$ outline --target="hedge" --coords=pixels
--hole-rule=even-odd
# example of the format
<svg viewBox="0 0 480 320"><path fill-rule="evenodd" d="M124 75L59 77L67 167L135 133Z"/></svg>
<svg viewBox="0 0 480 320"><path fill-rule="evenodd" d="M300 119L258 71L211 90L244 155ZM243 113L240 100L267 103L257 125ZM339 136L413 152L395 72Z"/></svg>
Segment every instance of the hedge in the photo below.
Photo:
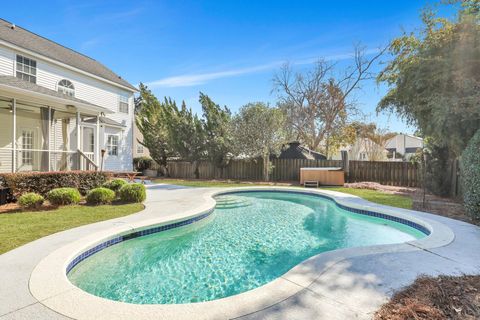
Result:
<svg viewBox="0 0 480 320"><path fill-rule="evenodd" d="M120 199L122 202L131 203L139 203L143 202L146 198L146 190L144 185L139 183L132 183L134 184L129 184L125 185L120 189L119 193Z"/></svg>
<svg viewBox="0 0 480 320"><path fill-rule="evenodd" d="M35 209L41 207L44 201L44 197L38 194L34 193L26 193L19 197L18 202L18 203L22 208L29 209Z"/></svg>
<svg viewBox="0 0 480 320"><path fill-rule="evenodd" d="M135 157L133 160L133 162L134 170L138 171L142 171L148 169L154 168L156 164L156 163L152 158L145 156L141 156L143 157Z"/></svg>
<svg viewBox="0 0 480 320"><path fill-rule="evenodd" d="M110 173L106 172L90 171L63 171L61 172L36 172L14 173L4 173L0 174L0 186L9 187L13 196L16 198L20 197L22 194L32 192L45 196L52 189L64 187L69 187L78 189L82 195L86 195L89 190L100 186L105 183Z"/></svg>
<svg viewBox="0 0 480 320"><path fill-rule="evenodd" d="M47 198L51 204L56 205L68 205L77 204L81 201L81 196L78 190L79 189L66 187L67 188L57 188L52 190L47 193Z"/></svg>
<svg viewBox="0 0 480 320"><path fill-rule="evenodd" d="M462 187L463 195L466 212L474 219L479 220L480 218L480 130L478 130L468 143L467 148L462 152L461 163Z"/></svg>
<svg viewBox="0 0 480 320"><path fill-rule="evenodd" d="M125 180L117 178L118 179L113 179L106 182L102 185L102 187L107 188L115 192L116 193L118 193L121 188L122 187L128 183Z"/></svg>
<svg viewBox="0 0 480 320"><path fill-rule="evenodd" d="M89 191L86 197L87 204L94 205L109 204L113 201L114 201L116 196L114 191L110 189L102 187L98 188L96 188Z"/></svg>

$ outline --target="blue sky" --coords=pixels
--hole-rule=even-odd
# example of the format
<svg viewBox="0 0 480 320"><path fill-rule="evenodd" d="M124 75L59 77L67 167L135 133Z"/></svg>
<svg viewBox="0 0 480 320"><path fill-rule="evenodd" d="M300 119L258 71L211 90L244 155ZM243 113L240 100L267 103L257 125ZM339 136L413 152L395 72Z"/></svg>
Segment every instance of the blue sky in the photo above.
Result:
<svg viewBox="0 0 480 320"><path fill-rule="evenodd" d="M23 0L21 9L16 2L9 1L2 4L2 14L3 18L101 61L134 85L143 82L148 84L157 97L170 96L177 100L185 100L194 110L199 111L198 92L204 92L221 105L227 105L233 112L249 101L265 101L275 105L276 96L272 92L272 77L283 62L302 63L298 68L309 69L312 65L304 61L314 61L321 57L333 59L341 57L338 67L348 65L354 43L360 42L371 50L387 44L389 40L401 34L402 30L411 30L419 25L419 11L426 2L415 0L393 1L282 1L243 1L239 0L195 1L34 1ZM386 87L378 87L374 81L364 83L362 91L355 93L358 106L369 119L393 131L413 132L414 128L408 127L393 115L375 115L376 104L385 92ZM380 71L381 65L376 64L375 69Z"/></svg>

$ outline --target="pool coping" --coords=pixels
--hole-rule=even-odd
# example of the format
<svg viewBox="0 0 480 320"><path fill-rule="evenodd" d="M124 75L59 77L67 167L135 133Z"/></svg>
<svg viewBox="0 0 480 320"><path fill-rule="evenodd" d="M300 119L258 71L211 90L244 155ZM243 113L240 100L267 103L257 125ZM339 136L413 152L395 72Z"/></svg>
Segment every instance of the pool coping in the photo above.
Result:
<svg viewBox="0 0 480 320"><path fill-rule="evenodd" d="M322 272L339 262L348 258L381 253L397 253L431 249L447 245L454 240L454 232L444 224L428 218L418 218L411 215L419 212L376 204L355 196L334 191L285 187L241 187L239 188L217 188L203 191L204 202L194 208L178 214L175 218L167 217L148 219L111 228L95 233L59 248L43 259L32 272L29 283L30 292L43 305L63 315L77 319L148 319L161 317L167 319L195 319L234 318L260 310L293 296L313 283ZM66 274L67 265L81 253L114 236L123 235L160 225L169 224L197 217L214 209L215 205L214 196L219 194L246 191L268 191L285 191L325 196L332 199L338 204L361 210L378 212L417 223L431 231L430 235L424 238L404 243L342 249L325 252L312 257L297 265L282 276L258 288L232 296L211 301L183 304L157 305L143 305L120 302L97 297L82 290L70 283ZM148 207L156 205L152 202Z"/></svg>

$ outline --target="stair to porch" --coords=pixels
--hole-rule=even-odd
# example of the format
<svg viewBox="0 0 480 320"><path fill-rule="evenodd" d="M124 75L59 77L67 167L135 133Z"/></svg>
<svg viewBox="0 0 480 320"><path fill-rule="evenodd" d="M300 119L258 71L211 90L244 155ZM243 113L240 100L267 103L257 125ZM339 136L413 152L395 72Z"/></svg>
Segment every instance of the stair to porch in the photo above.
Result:
<svg viewBox="0 0 480 320"><path fill-rule="evenodd" d="M79 157L80 170L94 171L98 171L98 166L93 160L94 154L92 153L87 154L82 151L78 149L77 150Z"/></svg>

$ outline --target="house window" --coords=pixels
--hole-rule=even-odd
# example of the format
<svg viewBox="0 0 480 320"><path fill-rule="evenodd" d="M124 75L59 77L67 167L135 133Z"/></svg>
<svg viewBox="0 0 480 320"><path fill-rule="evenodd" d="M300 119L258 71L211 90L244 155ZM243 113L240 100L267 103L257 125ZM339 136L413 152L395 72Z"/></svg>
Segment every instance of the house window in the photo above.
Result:
<svg viewBox="0 0 480 320"><path fill-rule="evenodd" d="M23 130L22 133L22 164L25 165L32 165L33 163L33 151L27 151L33 149L34 134L32 130Z"/></svg>
<svg viewBox="0 0 480 320"><path fill-rule="evenodd" d="M22 56L17 54L16 59L16 77L33 83L36 83L36 61Z"/></svg>
<svg viewBox="0 0 480 320"><path fill-rule="evenodd" d="M139 144L137 144L137 154L142 154L144 153L144 149L143 145Z"/></svg>
<svg viewBox="0 0 480 320"><path fill-rule="evenodd" d="M129 107L128 98L126 97L120 96L119 99L119 112L128 114L129 112Z"/></svg>
<svg viewBox="0 0 480 320"><path fill-rule="evenodd" d="M57 86L57 91L60 93L62 93L69 96L74 97L75 93L75 89L73 84L71 81L64 79L62 80L60 80Z"/></svg>
<svg viewBox="0 0 480 320"><path fill-rule="evenodd" d="M107 138L107 147L108 155L111 156L117 156L118 154L118 145L119 139L117 135L108 135Z"/></svg>

